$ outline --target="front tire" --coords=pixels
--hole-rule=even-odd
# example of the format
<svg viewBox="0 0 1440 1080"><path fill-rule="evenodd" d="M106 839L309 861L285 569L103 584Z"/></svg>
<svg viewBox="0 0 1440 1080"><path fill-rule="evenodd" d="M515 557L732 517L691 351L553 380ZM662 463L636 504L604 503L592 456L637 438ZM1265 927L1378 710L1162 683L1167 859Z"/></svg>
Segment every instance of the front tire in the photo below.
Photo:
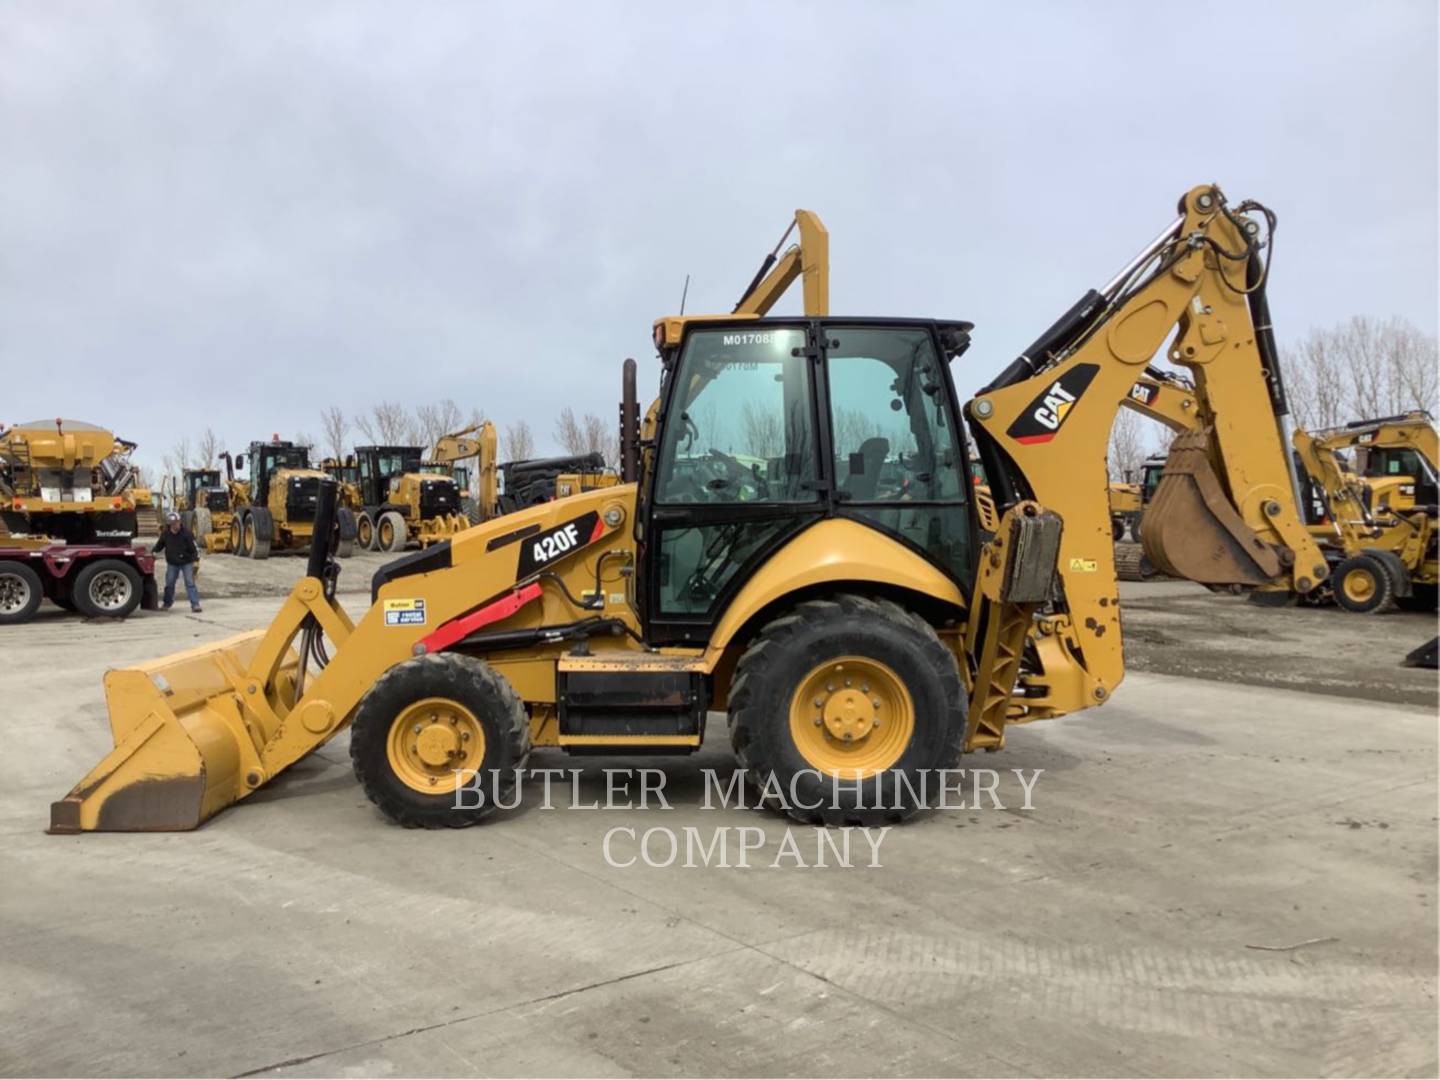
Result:
<svg viewBox="0 0 1440 1080"><path fill-rule="evenodd" d="M380 515L377 528L377 543L380 550L389 553L404 551L408 543L408 533L405 520L397 511L386 511Z"/></svg>
<svg viewBox="0 0 1440 1080"><path fill-rule="evenodd" d="M390 820L407 827L467 827L477 823L494 811L494 797L510 802L518 770L523 768L530 749L528 718L522 702L507 680L482 660L442 652L407 660L389 669L362 698L352 728L350 748L353 769L367 796ZM475 807L476 792L462 790L477 780L483 800ZM457 795L463 795L464 807L456 808Z"/></svg>
<svg viewBox="0 0 1440 1080"><path fill-rule="evenodd" d="M375 522L370 511L364 510L357 516L356 525L356 542L361 550L372 551L376 549L376 533Z"/></svg>
<svg viewBox="0 0 1440 1080"><path fill-rule="evenodd" d="M102 559L83 566L78 572L72 588L71 598L76 608L82 615L92 618L125 618L139 606L142 595L142 579L138 571L128 563L113 559Z"/></svg>
<svg viewBox="0 0 1440 1080"><path fill-rule="evenodd" d="M42 602L44 595L41 579L33 569L23 563L12 561L0 562L0 625L16 624L25 622L32 618Z"/></svg>
<svg viewBox="0 0 1440 1080"><path fill-rule="evenodd" d="M917 812L940 788L939 770L956 768L965 736L966 701L954 658L927 622L891 601L844 594L832 599L804 602L760 630L739 661L728 701L731 744L750 784L785 792L784 802L775 806L801 822L830 825L875 825L901 821Z"/></svg>
<svg viewBox="0 0 1440 1080"><path fill-rule="evenodd" d="M1382 611L1389 607L1394 597L1394 584L1384 563L1371 555L1362 553L1342 559L1332 571L1331 578L1335 600L1338 606L1352 613L1370 613Z"/></svg>

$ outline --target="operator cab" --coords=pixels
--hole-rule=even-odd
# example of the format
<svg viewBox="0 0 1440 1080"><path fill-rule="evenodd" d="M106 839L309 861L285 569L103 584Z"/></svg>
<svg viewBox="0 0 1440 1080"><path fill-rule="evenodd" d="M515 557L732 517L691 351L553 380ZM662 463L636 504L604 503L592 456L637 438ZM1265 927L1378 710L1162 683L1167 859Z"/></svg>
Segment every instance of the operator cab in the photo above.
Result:
<svg viewBox="0 0 1440 1080"><path fill-rule="evenodd" d="M273 441L266 443L251 443L249 454L251 500L253 504L263 506L268 502L270 483L276 473L283 470L309 470L309 448L286 441ZM313 503L313 495L308 500Z"/></svg>
<svg viewBox="0 0 1440 1080"><path fill-rule="evenodd" d="M815 523L831 517L850 518L901 542L960 583L972 580L976 548L966 440L948 363L967 346L970 324L928 320L826 319L666 320L656 328L663 367L657 457L642 486L639 595L650 639L657 643L703 642L739 587L776 550Z"/></svg>
<svg viewBox="0 0 1440 1080"><path fill-rule="evenodd" d="M360 446L355 449L362 503L366 506L378 506L386 503L389 498L391 481L406 474L420 472L423 453L423 447L391 445L387 446Z"/></svg>

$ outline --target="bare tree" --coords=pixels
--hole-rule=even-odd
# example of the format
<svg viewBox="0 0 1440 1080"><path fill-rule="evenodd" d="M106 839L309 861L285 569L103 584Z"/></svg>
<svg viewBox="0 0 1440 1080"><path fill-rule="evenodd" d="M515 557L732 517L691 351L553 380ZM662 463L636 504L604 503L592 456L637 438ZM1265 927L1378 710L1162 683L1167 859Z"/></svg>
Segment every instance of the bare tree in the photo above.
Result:
<svg viewBox="0 0 1440 1080"><path fill-rule="evenodd" d="M742 405L740 421L743 434L744 454L767 459L778 457L784 450L784 434L781 417L774 410L758 406L753 400L746 400Z"/></svg>
<svg viewBox="0 0 1440 1080"><path fill-rule="evenodd" d="M1107 460L1107 464L1110 480L1119 482L1138 477L1140 467L1147 456L1157 451L1161 446L1168 445L1168 436L1164 443L1155 436L1167 433L1158 423L1141 416L1133 411L1122 407L1117 414L1112 428Z"/></svg>
<svg viewBox="0 0 1440 1080"><path fill-rule="evenodd" d="M322 428L327 451L338 460L343 460L346 455L346 437L350 428L349 421L338 406L333 405L321 411Z"/></svg>
<svg viewBox="0 0 1440 1080"><path fill-rule="evenodd" d="M380 445L416 445L420 439L416 422L404 405L393 402L381 402L373 406L368 414L357 415L355 425L369 442Z"/></svg>
<svg viewBox="0 0 1440 1080"><path fill-rule="evenodd" d="M585 452L585 434L572 409L566 406L557 419L554 434L557 442L566 454L577 455Z"/></svg>
<svg viewBox="0 0 1440 1080"><path fill-rule="evenodd" d="M599 452L611 468L618 460L618 433L592 412L578 419L572 409L566 406L557 420L555 430L555 439L568 455L578 455Z"/></svg>
<svg viewBox="0 0 1440 1080"><path fill-rule="evenodd" d="M220 440L212 428L207 427L198 439L196 449L196 463L198 467L207 468L213 468L220 449Z"/></svg>
<svg viewBox="0 0 1440 1080"><path fill-rule="evenodd" d="M529 459L535 457L535 449L533 433L528 422L522 419L504 429L501 436L502 456L507 460L513 461Z"/></svg>
<svg viewBox="0 0 1440 1080"><path fill-rule="evenodd" d="M190 440L188 436L180 436L173 445L169 453L164 456L166 471L177 475L185 469L192 467L192 449Z"/></svg>
<svg viewBox="0 0 1440 1080"><path fill-rule="evenodd" d="M317 445L316 440L309 433L302 431L297 431L292 439L293 443L297 446L308 447L314 449Z"/></svg>
<svg viewBox="0 0 1440 1080"><path fill-rule="evenodd" d="M1334 426L1349 421L1423 409L1437 411L1437 341L1401 317L1380 321L1360 315L1331 328L1315 328L1296 346L1281 352L1291 410L1300 426L1314 429Z"/></svg>
<svg viewBox="0 0 1440 1080"><path fill-rule="evenodd" d="M433 447L440 436L460 429L464 424L462 411L453 399L446 398L434 405L421 405L417 410L417 424L421 442L428 447Z"/></svg>

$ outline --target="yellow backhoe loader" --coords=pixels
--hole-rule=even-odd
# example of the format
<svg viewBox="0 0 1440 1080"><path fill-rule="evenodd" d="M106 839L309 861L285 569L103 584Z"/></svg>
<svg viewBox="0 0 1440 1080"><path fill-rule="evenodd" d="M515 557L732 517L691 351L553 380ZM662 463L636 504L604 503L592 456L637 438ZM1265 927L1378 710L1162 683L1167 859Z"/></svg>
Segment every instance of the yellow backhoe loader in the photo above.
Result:
<svg viewBox="0 0 1440 1080"><path fill-rule="evenodd" d="M1059 716L1108 701L1124 674L1104 457L1115 414L1158 349L1194 373L1208 422L1177 469L1174 455L1146 520L1147 545L1206 581L1281 590L1323 579L1327 567L1300 521L1280 435L1285 419L1265 298L1268 211L1253 202L1230 207L1216 186L1188 191L1173 222L1103 289L1090 291L978 395L961 405L950 371L970 346L971 323L950 319L830 316L823 266L806 278L806 315L766 318L774 289L727 315L661 318L652 331L662 367L661 396L640 422L633 363L624 367L621 483L522 510L392 561L373 577L371 607L354 622L335 598L339 567L315 544L306 571L270 627L105 676L115 749L52 808L51 831L189 829L251 793L348 726L353 767L367 796L392 820L411 826L469 826L509 797L532 746L582 753L694 752L710 710L725 712L737 760L777 807L808 823L899 822L934 798L937 778L967 751L1002 748L1008 725ZM1001 515L994 536L980 540L966 454L973 439ZM316 529L324 536L335 489L321 482ZM803 271L799 251L756 277Z"/></svg>
<svg viewBox="0 0 1440 1080"><path fill-rule="evenodd" d="M1437 568L1437 535L1436 430L1427 412L1352 423L1343 427L1314 432L1296 431L1293 437L1294 450L1318 493L1325 512L1321 521L1311 526L1332 566L1330 593L1339 607L1355 613L1382 612L1394 604L1409 610L1434 611L1440 574ZM1346 451L1364 453L1356 474L1348 472L1340 455ZM1379 491L1366 478L1375 474Z"/></svg>

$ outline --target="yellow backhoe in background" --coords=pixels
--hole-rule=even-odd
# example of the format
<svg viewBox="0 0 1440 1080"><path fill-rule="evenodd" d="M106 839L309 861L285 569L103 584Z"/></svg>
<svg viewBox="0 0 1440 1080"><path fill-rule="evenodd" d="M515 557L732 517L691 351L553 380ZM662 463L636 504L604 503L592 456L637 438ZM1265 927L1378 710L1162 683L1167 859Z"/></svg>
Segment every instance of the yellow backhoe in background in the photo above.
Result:
<svg viewBox="0 0 1440 1080"><path fill-rule="evenodd" d="M472 825L507 797L533 746L583 753L694 752L711 711L725 711L736 759L795 819L832 825L901 821L933 797L937 771L956 766L963 752L1003 747L1007 725L1060 716L1108 701L1125 673L1104 458L1114 416L1157 351L1193 374L1207 422L1167 470L1145 522L1146 548L1199 580L1280 590L1318 585L1327 568L1299 516L1286 447L1284 399L1265 300L1270 212L1251 202L1233 207L1209 184L1186 193L1174 220L1104 288L1089 292L974 398L961 405L951 372L969 348L972 324L952 319L830 316L824 268L798 249L771 258L736 313L660 319L652 331L662 367L661 396L640 421L633 363L624 367L621 483L524 509L392 561L373 577L371 605L356 623L335 599L339 568L316 543L306 571L271 626L105 677L115 749L52 808L51 831L193 828L349 727L353 768L368 797L392 820L411 826ZM973 439L1000 515L993 537L980 537L967 459ZM806 316L764 318L778 294L776 275L806 278ZM315 531L324 537L335 506L333 481L321 481Z"/></svg>
<svg viewBox="0 0 1440 1080"><path fill-rule="evenodd" d="M1295 451L1319 494L1325 511L1323 520L1311 527L1332 565L1331 591L1338 606L1355 613L1382 612L1394 604L1408 610L1434 611L1440 574L1437 568L1437 433L1428 412L1353 422L1343 427L1314 432L1296 431L1292 439ZM1354 474L1348 471L1340 455L1348 450L1364 457Z"/></svg>

